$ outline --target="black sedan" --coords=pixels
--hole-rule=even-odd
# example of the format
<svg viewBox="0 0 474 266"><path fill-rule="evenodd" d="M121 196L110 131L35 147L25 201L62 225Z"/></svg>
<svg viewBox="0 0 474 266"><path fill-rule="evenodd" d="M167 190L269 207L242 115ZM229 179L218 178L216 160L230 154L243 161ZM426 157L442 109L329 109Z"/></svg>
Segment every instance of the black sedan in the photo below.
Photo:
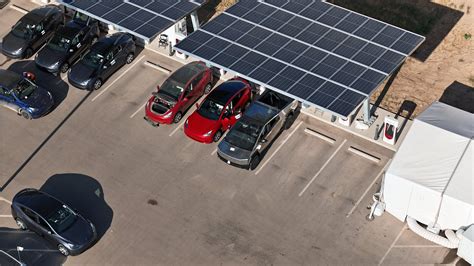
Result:
<svg viewBox="0 0 474 266"><path fill-rule="evenodd" d="M44 45L52 36L59 25L64 24L64 13L59 7L52 5L48 5L33 10L24 16L13 26L11 31L2 39L2 53L8 57L16 59L21 58L28 58L32 56L34 52Z"/></svg>
<svg viewBox="0 0 474 266"><path fill-rule="evenodd" d="M55 245L62 254L66 256L71 255L77 255L81 253L91 246L97 238L96 228L91 222L57 199L45 193L35 189L25 189L16 194L12 203L12 215L20 229L33 231Z"/></svg>
<svg viewBox="0 0 474 266"><path fill-rule="evenodd" d="M81 89L96 90L102 86L103 82L125 64L129 64L135 59L136 45L134 39L130 34L122 33L116 33L110 36L102 38L92 46L91 50L84 56L84 58L71 68L68 77L69 82L74 86Z"/></svg>
<svg viewBox="0 0 474 266"><path fill-rule="evenodd" d="M69 68L81 55L89 50L90 46L98 40L100 34L98 21L86 17L85 21L81 19L81 14L77 12L75 18L64 26L59 27L52 39L37 55L35 59L36 65L41 69L54 74L60 73L66 73Z"/></svg>

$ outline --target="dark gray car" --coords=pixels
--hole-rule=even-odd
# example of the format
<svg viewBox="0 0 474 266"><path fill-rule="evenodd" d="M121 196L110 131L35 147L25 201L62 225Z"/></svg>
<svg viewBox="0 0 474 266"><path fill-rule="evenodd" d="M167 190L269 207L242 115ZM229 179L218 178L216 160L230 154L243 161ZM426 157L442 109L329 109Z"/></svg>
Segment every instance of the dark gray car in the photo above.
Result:
<svg viewBox="0 0 474 266"><path fill-rule="evenodd" d="M37 55L35 59L36 65L41 69L54 74L60 73L65 73L73 63L81 57L84 53L88 51L92 44L98 40L100 34L98 21L92 19L77 12L73 20L69 22L64 26L59 27L53 37L49 42Z"/></svg>
<svg viewBox="0 0 474 266"><path fill-rule="evenodd" d="M81 253L91 246L97 238L95 226L88 220L72 209L57 199L45 193L35 189L24 189L15 195L11 204L12 215L20 229L24 230L28 229L36 233L47 240L58 248L61 253L66 256L71 255L77 255Z"/></svg>
<svg viewBox="0 0 474 266"><path fill-rule="evenodd" d="M98 42L93 45L88 53L76 64L71 68L68 74L69 83L78 88L89 90L96 90L100 88L105 80L107 79L124 65L129 64L134 60L136 51L136 45L134 39L130 34L122 33L115 33L113 35L101 38Z"/></svg>
<svg viewBox="0 0 474 266"><path fill-rule="evenodd" d="M217 153L219 158L231 165L252 170L256 168L265 152L283 129L288 128L291 124L295 111L298 106L298 102L288 97L269 90L266 90L256 101L251 104L245 112L243 116L231 129L223 140L219 143Z"/></svg>
<svg viewBox="0 0 474 266"><path fill-rule="evenodd" d="M59 7L52 5L47 5L33 10L24 16L13 26L11 31L2 39L2 53L6 56L13 59L24 58L29 58L50 39L59 25L64 24L64 13Z"/></svg>

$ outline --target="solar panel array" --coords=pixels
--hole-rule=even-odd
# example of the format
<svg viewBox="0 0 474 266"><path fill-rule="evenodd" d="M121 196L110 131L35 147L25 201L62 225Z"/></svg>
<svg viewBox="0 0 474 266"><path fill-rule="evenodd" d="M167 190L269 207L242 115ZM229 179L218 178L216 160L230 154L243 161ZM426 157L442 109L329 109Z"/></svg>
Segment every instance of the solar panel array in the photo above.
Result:
<svg viewBox="0 0 474 266"><path fill-rule="evenodd" d="M179 1L173 0L161 0L157 1L141 0L60 0L61 3L70 8L81 11L85 14L103 21L107 23L115 25L124 30L146 40L150 40L168 28L174 25L179 20L198 8L206 2L206 0Z"/></svg>
<svg viewBox="0 0 474 266"><path fill-rule="evenodd" d="M331 4L315 0L268 0L264 1L248 0L240 0L239 2L192 34L175 47L178 51L183 52L240 75L259 84L307 103L312 104L346 118L392 73L401 65L406 58L424 41L424 37Z"/></svg>

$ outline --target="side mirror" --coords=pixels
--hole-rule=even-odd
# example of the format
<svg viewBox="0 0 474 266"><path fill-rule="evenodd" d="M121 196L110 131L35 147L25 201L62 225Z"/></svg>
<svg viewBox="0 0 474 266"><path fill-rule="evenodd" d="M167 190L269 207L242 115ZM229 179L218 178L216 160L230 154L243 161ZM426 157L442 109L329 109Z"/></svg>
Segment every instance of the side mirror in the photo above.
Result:
<svg viewBox="0 0 474 266"><path fill-rule="evenodd" d="M261 142L262 143L266 143L268 141L265 139L261 139L260 143Z"/></svg>
<svg viewBox="0 0 474 266"><path fill-rule="evenodd" d="M255 148L258 150L260 150L262 147L260 144Z"/></svg>
<svg viewBox="0 0 474 266"><path fill-rule="evenodd" d="M200 106L199 103L196 103L196 109L199 109Z"/></svg>

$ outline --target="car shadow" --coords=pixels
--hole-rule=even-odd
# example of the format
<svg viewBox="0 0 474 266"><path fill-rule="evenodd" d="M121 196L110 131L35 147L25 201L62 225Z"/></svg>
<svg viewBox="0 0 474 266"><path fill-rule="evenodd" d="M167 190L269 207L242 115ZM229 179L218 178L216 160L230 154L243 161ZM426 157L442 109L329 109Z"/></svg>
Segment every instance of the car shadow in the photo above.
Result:
<svg viewBox="0 0 474 266"><path fill-rule="evenodd" d="M26 60L13 63L8 69L21 75L24 72L30 72L36 75L35 83L39 86L47 90L53 95L54 105L51 111L54 111L64 100L67 97L69 89L69 85L58 76L39 70L36 66L34 60Z"/></svg>
<svg viewBox="0 0 474 266"><path fill-rule="evenodd" d="M41 186L40 190L45 192L57 198L76 210L95 225L99 241L109 228L113 218L113 211L110 206L106 203L102 186L96 179L82 174L72 173L65 173L63 174L57 174L52 176Z"/></svg>
<svg viewBox="0 0 474 266"><path fill-rule="evenodd" d="M469 86L464 84L457 81L455 81L447 87L440 98L439 101L449 105L468 112L470 113L474 113L474 87Z"/></svg>
<svg viewBox="0 0 474 266"><path fill-rule="evenodd" d="M23 231L19 229L0 227L0 249L25 265L63 265L66 261L67 257L63 256L56 248L44 239L30 231ZM6 255L0 252L0 265L14 265L12 260L8 259ZM9 263L2 264L2 261L6 261Z"/></svg>

